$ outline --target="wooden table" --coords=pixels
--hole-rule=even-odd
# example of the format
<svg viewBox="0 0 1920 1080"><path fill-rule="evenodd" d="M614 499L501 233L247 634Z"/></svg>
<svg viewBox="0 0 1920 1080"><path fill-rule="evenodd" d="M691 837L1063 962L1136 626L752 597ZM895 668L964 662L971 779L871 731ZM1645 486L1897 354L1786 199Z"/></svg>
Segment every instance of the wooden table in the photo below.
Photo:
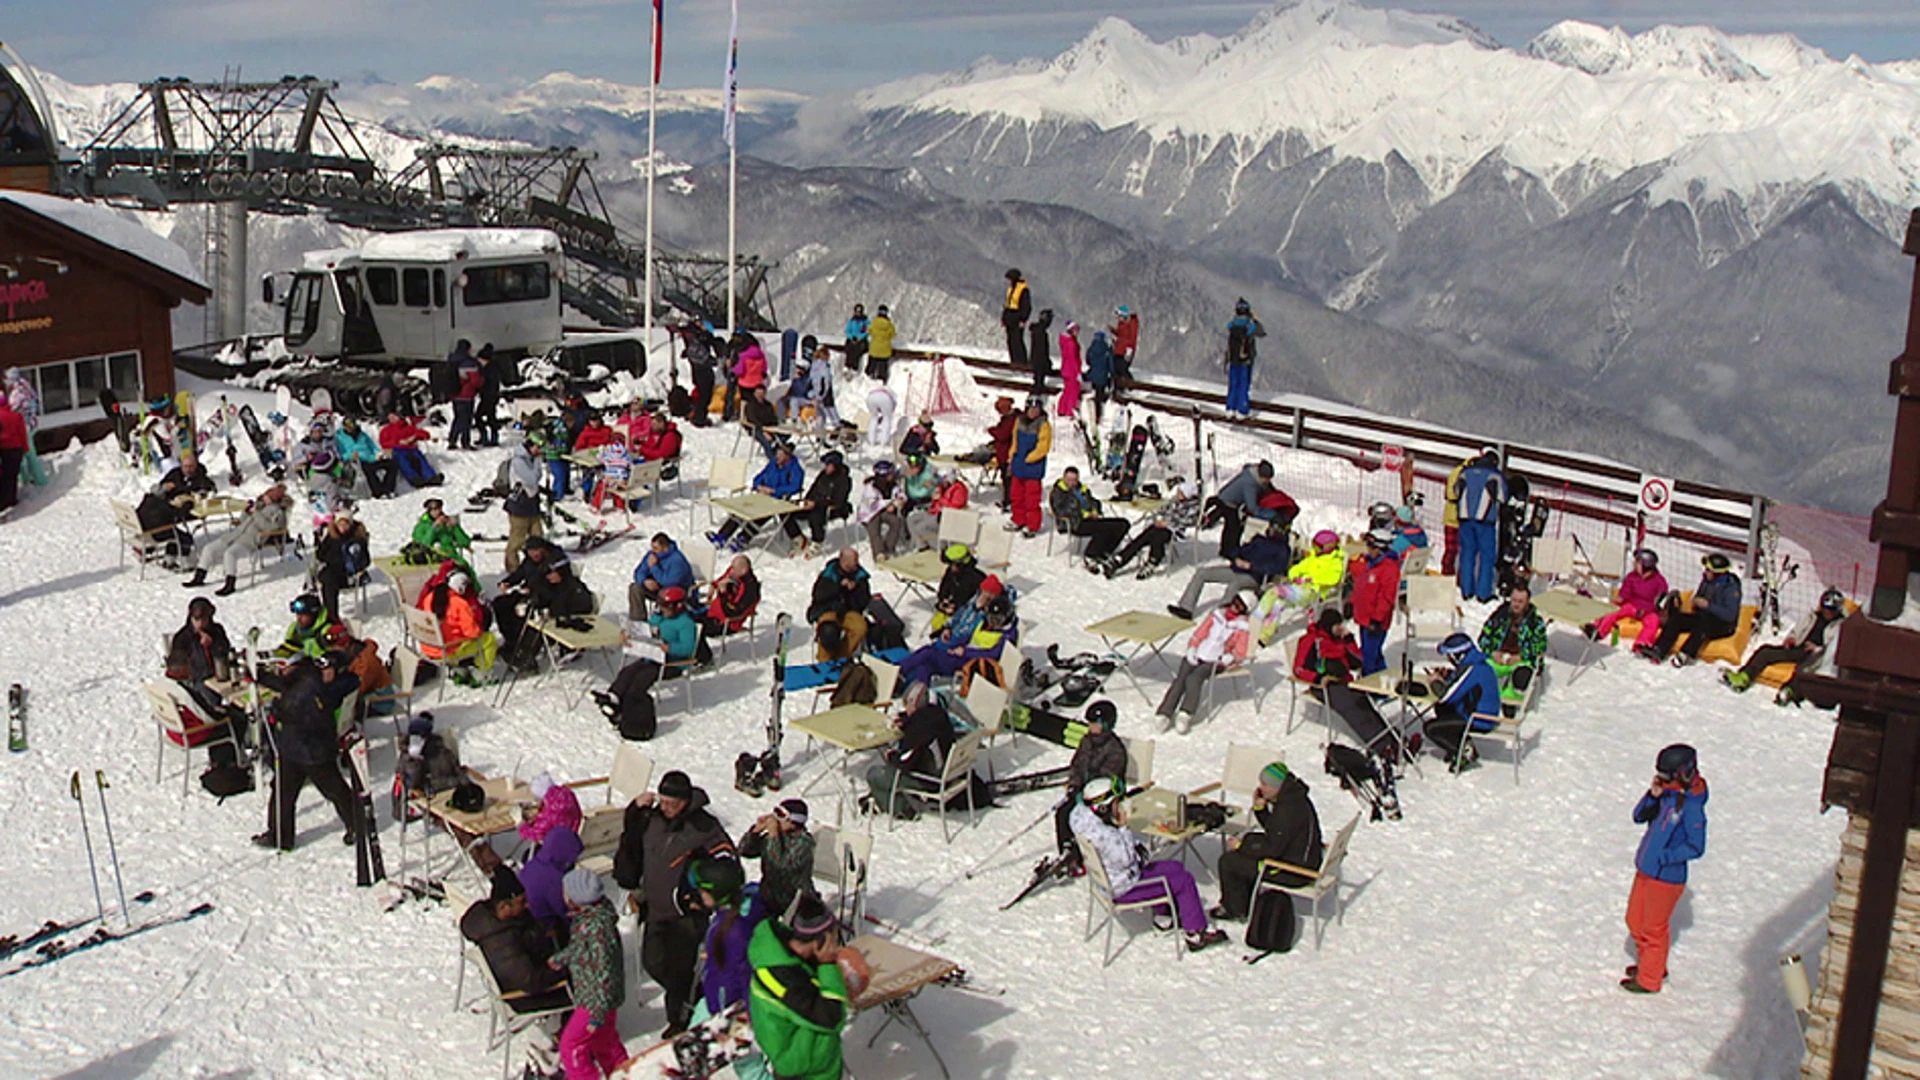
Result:
<svg viewBox="0 0 1920 1080"><path fill-rule="evenodd" d="M1167 614L1141 611L1130 611L1086 626L1086 631L1100 637L1109 650L1120 654L1126 659L1120 670L1148 704L1153 705L1153 699L1141 685L1132 669L1134 661L1144 653L1150 653L1151 657L1165 661L1163 650L1168 640L1196 625L1194 621ZM1131 645L1130 651L1121 647L1121 642Z"/></svg>
<svg viewBox="0 0 1920 1080"><path fill-rule="evenodd" d="M250 504L249 500L223 495L212 495L196 498L189 510L190 514L203 529L213 518L224 517L230 522L237 521L244 513Z"/></svg>
<svg viewBox="0 0 1920 1080"><path fill-rule="evenodd" d="M870 705L850 704L796 719L788 723L788 729L837 748L842 752L838 766L825 769L800 791L802 798L823 779L835 777L843 800L852 793L846 778L847 768L855 755L890 745L898 740L900 733L891 723L885 712Z"/></svg>
<svg viewBox="0 0 1920 1080"><path fill-rule="evenodd" d="M854 1010L862 1012L879 1007L886 1018L869 1039L867 1045L871 1047L890 1024L898 1022L922 1041L933 1055L943 1077L951 1077L929 1034L911 1010L911 1000L923 989L961 971L958 964L940 956L914 949L875 935L857 936L845 946L861 954L871 970L872 978L868 986L852 1003Z"/></svg>
<svg viewBox="0 0 1920 1080"><path fill-rule="evenodd" d="M883 570L902 582L903 586L902 598L914 594L931 601L946 568L937 550L924 550L886 560L878 563L878 569Z"/></svg>
<svg viewBox="0 0 1920 1080"><path fill-rule="evenodd" d="M1580 630L1610 613L1615 608L1612 604L1597 598L1586 596L1568 588L1555 588L1534 597L1532 604L1547 620ZM1594 652L1598 637L1589 639L1582 632L1583 646L1580 656L1568 678L1569 687L1595 660ZM1604 667L1604 659L1597 659L1598 666Z"/></svg>

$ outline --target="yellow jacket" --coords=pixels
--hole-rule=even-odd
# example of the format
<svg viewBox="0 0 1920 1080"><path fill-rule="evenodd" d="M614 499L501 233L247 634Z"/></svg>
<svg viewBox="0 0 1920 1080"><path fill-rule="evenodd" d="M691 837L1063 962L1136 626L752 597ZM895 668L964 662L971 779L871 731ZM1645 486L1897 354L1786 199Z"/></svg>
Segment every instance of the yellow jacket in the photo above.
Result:
<svg viewBox="0 0 1920 1080"><path fill-rule="evenodd" d="M890 359L893 351L893 342L896 332L895 324L887 316L877 316L869 322L869 344L868 355L876 359Z"/></svg>
<svg viewBox="0 0 1920 1080"><path fill-rule="evenodd" d="M1325 593L1337 588L1344 577L1346 564L1344 553L1337 547L1332 553L1311 555L1296 562L1288 571L1289 580L1306 581Z"/></svg>
<svg viewBox="0 0 1920 1080"><path fill-rule="evenodd" d="M1443 514L1443 525L1448 528L1457 528L1459 524L1460 479L1463 472L1475 459L1469 458L1461 461L1448 475L1445 488L1445 500Z"/></svg>

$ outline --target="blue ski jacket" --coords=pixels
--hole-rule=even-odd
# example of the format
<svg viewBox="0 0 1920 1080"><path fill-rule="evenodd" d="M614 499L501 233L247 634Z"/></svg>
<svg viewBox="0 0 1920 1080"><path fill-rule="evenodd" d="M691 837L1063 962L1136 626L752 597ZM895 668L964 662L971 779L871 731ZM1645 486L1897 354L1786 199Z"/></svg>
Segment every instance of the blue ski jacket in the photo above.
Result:
<svg viewBox="0 0 1920 1080"><path fill-rule="evenodd" d="M1742 584L1738 576L1731 573L1725 573L1717 576L1704 576L1694 593L1693 606L1695 611L1703 611L1730 624L1738 624L1742 602Z"/></svg>
<svg viewBox="0 0 1920 1080"><path fill-rule="evenodd" d="M1635 856L1636 870L1669 884L1685 884L1688 879L1688 862L1705 855L1707 822L1705 812L1708 792L1704 779L1696 775L1686 791L1668 785L1657 799L1652 794L1643 794L1634 807L1633 821L1647 825Z"/></svg>
<svg viewBox="0 0 1920 1080"><path fill-rule="evenodd" d="M1462 472L1460 484L1459 517L1460 522L1498 522L1500 508L1506 501L1508 492L1505 476L1499 469L1476 464Z"/></svg>
<svg viewBox="0 0 1920 1080"><path fill-rule="evenodd" d="M691 594L694 588L694 575L689 562L677 545L671 543L666 553L657 555L651 551L636 565L632 580L638 585L650 580L656 581L662 589L677 586L687 590Z"/></svg>
<svg viewBox="0 0 1920 1080"><path fill-rule="evenodd" d="M1500 714L1501 703L1498 677L1485 656L1477 647L1469 647L1457 666L1453 675L1440 694L1440 703L1457 709L1461 716L1470 718L1477 714L1489 716ZM1490 720L1473 721L1473 731L1489 731L1496 725Z"/></svg>
<svg viewBox="0 0 1920 1080"><path fill-rule="evenodd" d="M755 477L754 486L768 488L774 496L784 499L791 499L800 494L804 485L804 471L797 458L790 457L784 468L776 461L772 461Z"/></svg>

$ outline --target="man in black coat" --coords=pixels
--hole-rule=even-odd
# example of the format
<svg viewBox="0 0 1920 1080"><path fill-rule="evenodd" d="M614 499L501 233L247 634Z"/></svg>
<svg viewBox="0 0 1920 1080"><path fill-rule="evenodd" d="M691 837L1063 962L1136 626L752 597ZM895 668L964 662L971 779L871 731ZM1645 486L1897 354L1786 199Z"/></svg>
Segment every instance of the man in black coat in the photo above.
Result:
<svg viewBox="0 0 1920 1080"><path fill-rule="evenodd" d="M592 613L594 604L592 593L577 576L565 551L542 536L528 539L521 564L498 583L500 592L490 605L507 660L521 671L537 664L539 637L526 631L528 620L541 613L558 618Z"/></svg>
<svg viewBox="0 0 1920 1080"><path fill-rule="evenodd" d="M627 806L614 865L614 880L629 893L629 907L638 913L644 926L641 950L641 965L664 991L668 1038L685 1030L689 1022L698 955L706 931L707 913L685 903L680 886L692 860L733 855L735 849L727 832L708 809L708 793L692 785L686 773L676 770L664 773L655 792L644 793Z"/></svg>
<svg viewBox="0 0 1920 1080"><path fill-rule="evenodd" d="M338 713L345 700L359 688L359 678L348 670L349 656L335 650L317 660L297 659L280 672L264 671L259 676L260 685L279 692L272 709L270 741L276 760L265 831L251 838L256 845L290 852L295 847L297 802L301 791L309 781L332 803L346 830L346 843L353 843L361 826L359 804L340 770Z"/></svg>
<svg viewBox="0 0 1920 1080"><path fill-rule="evenodd" d="M806 555L810 550L802 539L802 529L806 530L812 544L824 543L828 520L836 518L844 519L851 516L851 479L842 453L838 450L825 452L821 466L800 504L803 510L783 516L784 530L790 541L801 543L801 555Z"/></svg>
<svg viewBox="0 0 1920 1080"><path fill-rule="evenodd" d="M1118 779L1124 782L1127 764L1127 749L1125 743L1113 730L1117 717L1117 708L1112 702L1103 699L1088 706L1084 716L1086 728L1070 762L1066 794L1055 812L1056 840L1059 848L1069 860L1078 863L1078 850L1069 819L1088 781L1102 777Z"/></svg>
<svg viewBox="0 0 1920 1080"><path fill-rule="evenodd" d="M493 872L491 897L474 902L460 918L459 926L464 938L478 946L501 993L526 995L509 1001L509 1007L519 1014L566 1006L571 1001L564 976L546 963L553 952L553 942L529 913L525 889L512 869L503 865Z"/></svg>
<svg viewBox="0 0 1920 1080"><path fill-rule="evenodd" d="M496 448L499 444L500 421L497 412L504 382L503 362L495 357L493 345L489 342L480 348L476 357L480 365L482 382L476 405L474 423L481 445Z"/></svg>
<svg viewBox="0 0 1920 1080"><path fill-rule="evenodd" d="M1220 857L1221 901L1210 913L1215 920L1245 918L1249 911L1252 892L1262 859L1276 859L1295 866L1317 870L1324 855L1321 827L1306 784L1279 761L1263 768L1252 806L1260 829L1247 834ZM1271 880L1290 886L1304 885L1312 878L1298 874L1276 872Z"/></svg>
<svg viewBox="0 0 1920 1080"><path fill-rule="evenodd" d="M816 659L823 662L850 657L859 651L866 639L868 628L866 613L872 600L870 578L865 568L861 566L857 549L847 547L823 567L813 586L806 615L815 628Z"/></svg>

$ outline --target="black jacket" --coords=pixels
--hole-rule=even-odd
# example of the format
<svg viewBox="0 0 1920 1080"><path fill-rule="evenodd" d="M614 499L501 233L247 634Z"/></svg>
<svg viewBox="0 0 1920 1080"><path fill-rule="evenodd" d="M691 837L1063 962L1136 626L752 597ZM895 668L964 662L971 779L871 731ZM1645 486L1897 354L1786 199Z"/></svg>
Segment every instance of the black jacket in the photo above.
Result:
<svg viewBox="0 0 1920 1080"><path fill-rule="evenodd" d="M556 547L540 561L525 558L515 571L501 579L499 586L503 591L518 587L525 587L531 609L560 617L589 614L593 612L594 600L591 591L576 575L569 560ZM548 581L548 572L556 567L560 570L558 584Z"/></svg>
<svg viewBox="0 0 1920 1080"><path fill-rule="evenodd" d="M1254 813L1261 830L1247 834L1238 851L1254 859L1274 858L1296 866L1318 869L1324 855L1324 845L1317 813L1309 797L1309 787L1296 775L1288 775L1274 801Z"/></svg>
<svg viewBox="0 0 1920 1080"><path fill-rule="evenodd" d="M936 602L937 609L950 614L973 600L987 575L975 565L965 564L954 564L949 566L943 575L939 584Z"/></svg>
<svg viewBox="0 0 1920 1080"><path fill-rule="evenodd" d="M166 662L166 673L169 678L185 683L203 683L215 674L216 664L225 665L233 655L233 649L224 628L219 623L210 623L208 629L210 646L202 647L190 621L175 633L170 644Z"/></svg>
<svg viewBox="0 0 1920 1080"><path fill-rule="evenodd" d="M888 754L895 765L906 772L934 776L939 775L957 736L950 718L944 709L931 700L906 718L899 744Z"/></svg>
<svg viewBox="0 0 1920 1080"><path fill-rule="evenodd" d="M614 878L623 889L640 891L646 922L668 921L686 913L680 906L680 886L691 861L699 856L731 854L735 849L726 831L708 809L709 796L703 789L695 787L686 810L670 820L656 808L630 804L625 811L623 830L614 861Z"/></svg>
<svg viewBox="0 0 1920 1080"><path fill-rule="evenodd" d="M1089 780L1099 777L1110 777L1124 779L1127 765L1127 751L1124 741L1115 734L1109 732L1100 736L1084 735L1071 760L1067 790L1070 795L1077 795Z"/></svg>
<svg viewBox="0 0 1920 1080"><path fill-rule="evenodd" d="M872 599L870 579L864 567L858 568L850 580L843 580L837 558L828 563L814 583L807 615L808 622L817 622L826 615L866 611Z"/></svg>
<svg viewBox="0 0 1920 1080"><path fill-rule="evenodd" d="M279 756L290 763L303 766L321 766L335 761L339 754L337 714L345 699L359 688L359 677L347 670L338 670L331 681L325 680L319 668L309 662L297 662L282 672L264 671L258 680L262 685L279 692L272 709L274 723L273 740Z"/></svg>
<svg viewBox="0 0 1920 1080"><path fill-rule="evenodd" d="M480 947L489 969L502 993L521 992L534 995L552 988L564 980L563 974L547 966L547 960L552 954L552 943L530 914L510 921L499 920L489 900L481 900L472 904L458 922L463 936Z"/></svg>
<svg viewBox="0 0 1920 1080"><path fill-rule="evenodd" d="M343 583L352 575L366 571L371 566L370 538L365 525L355 521L348 531L342 535L330 527L323 530L320 538L315 544L315 557L322 580L330 579Z"/></svg>
<svg viewBox="0 0 1920 1080"><path fill-rule="evenodd" d="M817 506L825 506L829 517L845 517L851 514L850 496L851 492L851 477L843 466L829 472L824 469L816 474L803 498Z"/></svg>

